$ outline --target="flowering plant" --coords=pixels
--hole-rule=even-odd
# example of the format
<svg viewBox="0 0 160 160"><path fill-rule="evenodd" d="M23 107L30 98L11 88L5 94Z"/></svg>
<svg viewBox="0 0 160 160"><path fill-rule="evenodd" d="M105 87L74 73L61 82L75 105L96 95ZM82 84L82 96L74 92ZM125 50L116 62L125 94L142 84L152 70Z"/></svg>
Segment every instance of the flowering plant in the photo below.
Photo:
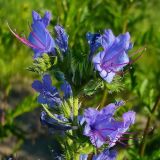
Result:
<svg viewBox="0 0 160 160"><path fill-rule="evenodd" d="M34 53L32 66L28 67L28 70L35 72L42 78L42 81L36 80L32 83L32 88L39 93L37 100L43 107L40 117L42 125L47 126L57 137L63 152L54 159L66 159L85 160L89 159L96 160L112 160L116 159L117 153L117 143L119 143L126 146L127 144L121 141L128 139L124 135L130 135L132 132L127 132L135 122L135 111L128 111L123 114L121 120L117 119L115 112L126 104L123 100L119 100L106 105L104 100L93 107L85 107L83 100L83 96L87 96L96 95L97 91L113 92L121 88L120 77L126 69L126 67L135 61L130 58L129 53L133 46L130 40L130 34L127 32L116 37L110 29L105 30L103 34L97 33L92 33L88 32L86 35L90 50L89 55L85 56L84 65L84 69L80 72L78 82L76 78L77 72L74 66L74 54L69 47L69 36L63 27L59 24L54 27L56 37L54 39L47 28L50 22L51 18L50 12L45 12L45 14L42 18L37 12L33 11L32 16L33 21L30 29L30 33L27 39L20 36L9 27L10 30L17 39L32 49ZM86 76L86 77L83 76L83 71ZM115 90L113 86L117 86ZM105 100L106 96L102 97Z"/></svg>

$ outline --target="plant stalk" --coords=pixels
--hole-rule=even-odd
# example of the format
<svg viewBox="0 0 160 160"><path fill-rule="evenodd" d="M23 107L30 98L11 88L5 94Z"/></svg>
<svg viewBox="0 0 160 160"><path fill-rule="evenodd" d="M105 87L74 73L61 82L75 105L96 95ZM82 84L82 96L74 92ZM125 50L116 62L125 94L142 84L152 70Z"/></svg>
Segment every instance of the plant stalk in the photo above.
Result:
<svg viewBox="0 0 160 160"><path fill-rule="evenodd" d="M151 123L152 117L152 116L155 112L157 110L160 99L160 96L158 96L156 101L154 105L150 115L147 120L146 126L143 134L143 138L141 142L140 147L139 153L142 158L143 156L145 151L146 145L146 141L149 128Z"/></svg>
<svg viewBox="0 0 160 160"><path fill-rule="evenodd" d="M108 94L107 90L107 86L106 88L105 86L102 99L100 105L99 109L102 109L104 107L107 97L107 92Z"/></svg>

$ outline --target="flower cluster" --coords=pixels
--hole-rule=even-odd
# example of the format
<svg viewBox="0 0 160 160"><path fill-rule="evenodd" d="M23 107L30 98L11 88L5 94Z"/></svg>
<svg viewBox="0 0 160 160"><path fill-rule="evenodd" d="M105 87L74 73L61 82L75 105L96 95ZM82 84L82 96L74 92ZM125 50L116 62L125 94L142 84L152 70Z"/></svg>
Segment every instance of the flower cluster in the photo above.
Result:
<svg viewBox="0 0 160 160"><path fill-rule="evenodd" d="M130 125L134 124L135 118L135 112L131 111L129 111L123 114L123 121L119 121L115 120L113 116L116 110L119 106L119 105L112 103L111 103L99 111L95 109L91 108L85 110L84 114L84 118L86 122L86 124L84 130L84 135L85 135L91 138L90 139L93 145L94 145L98 148L100 148L104 143L108 143L109 148L110 147L113 147L122 135L129 129Z"/></svg>
<svg viewBox="0 0 160 160"><path fill-rule="evenodd" d="M23 43L29 47L34 51L34 58L36 58L40 57L45 53L52 54L50 55L55 55L56 53L56 48L58 48L64 52L64 53L67 52L68 46L68 36L63 28L59 25L55 26L55 31L57 35L56 39L52 38L51 34L50 33L47 29L47 27L49 24L51 19L51 15L50 12L45 12L45 14L43 18L41 18L41 17L37 12L33 11L32 13L32 17L33 21L31 26L30 29L31 30L29 35L28 38L28 39L21 37L17 34L9 27L9 28L14 35Z"/></svg>
<svg viewBox="0 0 160 160"><path fill-rule="evenodd" d="M112 82L113 78L116 74L118 72L124 68L128 63L129 65L129 58L127 54L130 49L132 49L133 45L130 41L130 35L128 32L124 34L122 34L116 37L110 29L106 30L105 30L103 35L89 33L88 38L88 42L90 46L91 51L90 52L90 57L93 57L92 60L96 70L99 71L100 75L103 79L109 83ZM103 51L100 51L97 55L93 56L94 52L100 47L104 48L103 49Z"/></svg>
<svg viewBox="0 0 160 160"><path fill-rule="evenodd" d="M79 153L79 160L87 160L91 153L92 160L116 160L117 152L115 148L116 143L121 141L129 128L135 123L135 111L130 111L123 113L121 120L117 120L114 114L118 108L121 108L125 104L124 101L119 101L115 103L111 103L99 110L92 107L85 109L81 106L81 114L79 114L80 103L78 103L78 93L74 98L71 85L67 82L71 82L66 79L64 72L64 76L60 82L59 81L57 87L55 87L56 83L52 83L52 77L56 81L58 80L51 71L55 68L51 67L52 68L42 75L42 81L36 80L32 83L32 88L39 93L37 100L42 105L44 110L41 112L40 119L41 123L46 126L54 132L59 131L70 138L74 141L67 144L71 150L74 147L69 146L77 143L80 147L83 140L80 141L77 137L80 131L83 130L80 136L85 138L85 144L94 146L98 151L97 155L93 150L84 154L85 150ZM104 81L104 83L111 83L118 72L122 70L126 65L130 63L130 59L127 52L134 46L130 41L130 34L127 32L116 37L109 28L102 35L98 33L93 34L88 32L86 36L90 48L89 59L88 63L92 62L95 70L97 70ZM56 38L53 38L47 28L50 22L51 18L50 12L46 12L42 18L37 12L33 11L32 16L33 21L30 28L31 30L27 39L21 37L17 34L9 27L12 33L23 43L32 49L34 53L34 59L43 58L44 52L50 56L57 56L57 51L63 56L69 54L68 41L68 36L62 26L58 25L54 27L56 34ZM100 47L102 51L98 51ZM66 143L68 139L64 142Z"/></svg>
<svg viewBox="0 0 160 160"><path fill-rule="evenodd" d="M48 75L44 75L42 81L44 82L38 81L40 80L35 80L32 84L32 89L33 87L36 91L40 93L38 97L38 102L42 104L46 104L51 107L59 106L63 103L62 102L63 99L67 99L72 96L72 90L70 84L66 81L63 82L63 84L61 84L61 89L60 89L63 93L63 97L60 97L60 95L56 87L54 86L52 86L52 82L50 76Z"/></svg>

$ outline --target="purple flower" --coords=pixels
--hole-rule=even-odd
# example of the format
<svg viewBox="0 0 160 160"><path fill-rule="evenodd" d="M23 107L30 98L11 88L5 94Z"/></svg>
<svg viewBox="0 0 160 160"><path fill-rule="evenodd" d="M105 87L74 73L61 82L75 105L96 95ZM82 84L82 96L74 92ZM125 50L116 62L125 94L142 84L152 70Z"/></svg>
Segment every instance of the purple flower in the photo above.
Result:
<svg viewBox="0 0 160 160"><path fill-rule="evenodd" d="M56 25L55 28L55 30L57 37L55 41L56 41L56 45L59 47L60 51L64 53L67 52L68 48L68 36L64 29L64 28L59 25Z"/></svg>
<svg viewBox="0 0 160 160"><path fill-rule="evenodd" d="M90 49L89 59L90 61L93 57L93 55L97 49L101 46L101 38L100 40L101 36L99 33L97 33L93 34L89 32L86 34L86 38L88 42Z"/></svg>
<svg viewBox="0 0 160 160"><path fill-rule="evenodd" d="M115 120L113 116L116 110L122 103L115 103L117 104L111 103L101 110L99 111L95 109L91 108L85 110L84 114L84 118L86 122L86 124L84 130L84 135L85 135L91 138L90 139L93 145L94 145L98 148L102 146L105 142L106 143L111 147L115 145L115 144L124 133L129 129L130 125L134 124L135 118L135 112L131 111L129 111L123 114L123 119L124 120L120 121Z"/></svg>
<svg viewBox="0 0 160 160"><path fill-rule="evenodd" d="M116 160L117 153L116 150L111 149L113 150L106 149L98 155L93 156L92 160Z"/></svg>
<svg viewBox="0 0 160 160"><path fill-rule="evenodd" d="M55 43L49 32L46 28L49 24L51 17L51 16L50 12L45 12L45 14L43 18L41 18L39 14L37 12L33 11L32 14L33 22L31 26L32 26L32 28L30 34L28 38L29 42L35 46L36 46L36 48L32 48L34 52L35 53L34 58L41 57L43 53L48 53L55 52Z"/></svg>
<svg viewBox="0 0 160 160"><path fill-rule="evenodd" d="M51 17L51 13L47 11L46 11L44 16L42 19L41 17L37 12L33 11L32 12L33 23L36 23L37 21L42 22L45 27L47 27L49 25Z"/></svg>
<svg viewBox="0 0 160 160"><path fill-rule="evenodd" d="M63 81L65 82L61 85L61 90L64 94L63 98L64 96L64 99L68 99L69 98L73 95L71 86L70 85L67 81Z"/></svg>
<svg viewBox="0 0 160 160"><path fill-rule="evenodd" d="M72 129L72 127L67 124L68 120L62 115L60 115L54 114L55 119L48 116L46 112L44 111L41 112L40 120L43 126L44 125L45 125L49 127L49 129L51 129L55 131L66 131Z"/></svg>
<svg viewBox="0 0 160 160"><path fill-rule="evenodd" d="M95 68L98 72L99 71L101 77L109 83L112 82L113 79L117 72L121 71L128 63L129 65L129 58L127 53L133 46L131 42L130 41L130 35L128 32L124 34L121 34L118 36L116 38L110 29L109 30L105 30L104 34L101 37L101 44L103 48L103 51L99 52L98 54L94 56L92 60Z"/></svg>
<svg viewBox="0 0 160 160"><path fill-rule="evenodd" d="M72 90L70 84L66 81L65 80L61 86L61 91L63 92L64 96L62 97L60 97L59 93L56 87L52 86L52 82L50 76L48 75L44 75L42 81L42 82L38 80L35 80L32 84L32 89L33 87L36 91L40 93L40 95L38 97L38 102L44 104L48 104L50 107L59 106L62 104L63 99L65 99L65 100L71 97L72 95Z"/></svg>
<svg viewBox="0 0 160 160"><path fill-rule="evenodd" d="M54 105L59 105L63 102L62 101L59 94L57 89L55 88L57 87L52 86L52 82L50 76L48 75L44 75L43 78L42 82L38 81L40 80L35 80L32 84L32 89L33 87L36 91L40 93L40 95L38 97L38 102L43 104L47 104L51 107L56 106Z"/></svg>
<svg viewBox="0 0 160 160"><path fill-rule="evenodd" d="M11 31L15 36L18 39L23 43L33 49L34 53L34 58L40 57L44 54L42 53L55 53L55 43L49 32L46 27L48 26L51 18L51 16L50 12L45 12L45 14L43 18L41 18L39 14L33 10L32 15L33 22L31 26L31 31L29 35L28 40L22 37L21 37L17 34L9 27L9 28Z"/></svg>

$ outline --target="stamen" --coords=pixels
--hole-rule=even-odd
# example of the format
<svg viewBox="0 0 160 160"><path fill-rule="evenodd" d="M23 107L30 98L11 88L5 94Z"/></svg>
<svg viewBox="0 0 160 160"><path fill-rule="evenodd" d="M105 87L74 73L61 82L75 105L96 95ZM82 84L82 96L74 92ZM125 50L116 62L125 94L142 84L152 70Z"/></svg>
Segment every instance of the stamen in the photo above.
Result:
<svg viewBox="0 0 160 160"><path fill-rule="evenodd" d="M132 64L140 58L143 54L141 53L138 57L133 60L129 62L119 64L115 64L111 63L110 64L105 66L105 64L106 63L110 61L121 52L120 51L122 52L123 53L121 49L117 54L116 54L111 58L110 59L103 62L101 66L104 66L104 67L107 71L107 68L114 67L118 67L122 66L123 67L125 65L131 65ZM131 57L140 52L144 51L146 48L144 47L142 48L141 48L134 53L129 57ZM117 74L123 75L122 74L122 72L121 71L117 71L111 70L113 72Z"/></svg>
<svg viewBox="0 0 160 160"><path fill-rule="evenodd" d="M130 65L137 61L142 55L145 55L142 53L128 64L130 64Z"/></svg>
<svg viewBox="0 0 160 160"><path fill-rule="evenodd" d="M138 53L146 50L146 47L143 47L139 49L130 55L129 57L132 57Z"/></svg>
<svg viewBox="0 0 160 160"><path fill-rule="evenodd" d="M104 130L116 131L118 129L108 128L102 128L104 129L99 129L103 131Z"/></svg>
<svg viewBox="0 0 160 160"><path fill-rule="evenodd" d="M129 135L130 134L138 134L138 132L124 132L123 134Z"/></svg>
<svg viewBox="0 0 160 160"><path fill-rule="evenodd" d="M117 66L117 67L121 65L130 65L137 61L143 54L139 55L138 57L131 61L127 63L117 64L113 66ZM124 71L118 71L110 70L113 72L120 75L124 74L129 71L129 69L133 69L131 68L130 68ZM113 65L113 64L112 63L112 65Z"/></svg>
<svg viewBox="0 0 160 160"><path fill-rule="evenodd" d="M120 137L119 140L131 140L129 139L134 140L139 140L141 138L135 137L137 138L130 137L126 138L124 137Z"/></svg>
<svg viewBox="0 0 160 160"><path fill-rule="evenodd" d="M128 145L123 142L119 141L116 141L119 143L123 145L123 146L127 146Z"/></svg>
<svg viewBox="0 0 160 160"><path fill-rule="evenodd" d="M133 144L127 144L120 141L117 141L117 142L126 147L129 147L135 145Z"/></svg>

